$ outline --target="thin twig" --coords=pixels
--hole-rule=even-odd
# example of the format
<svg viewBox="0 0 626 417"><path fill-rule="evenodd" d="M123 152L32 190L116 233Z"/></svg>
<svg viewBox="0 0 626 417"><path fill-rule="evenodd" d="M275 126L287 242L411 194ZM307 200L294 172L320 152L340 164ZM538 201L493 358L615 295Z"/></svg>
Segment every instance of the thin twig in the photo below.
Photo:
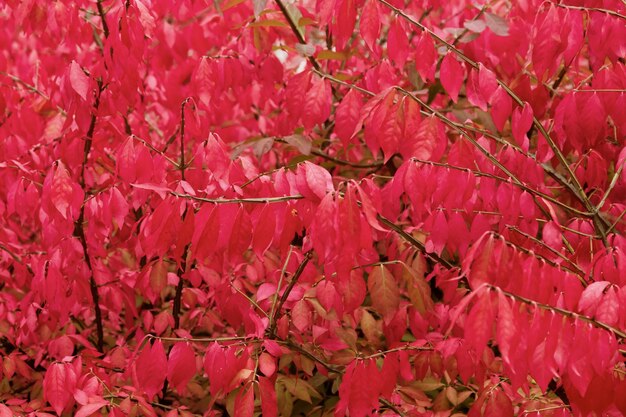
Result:
<svg viewBox="0 0 626 417"><path fill-rule="evenodd" d="M552 253L570 264L575 271L570 271L582 277L586 276L586 272L576 263L555 249L548 245L544 242L529 234L524 232L517 227L512 225L505 226L510 230L511 230L523 236L537 244L545 248ZM586 281L582 280L585 286L587 285Z"/></svg>
<svg viewBox="0 0 626 417"><path fill-rule="evenodd" d="M306 45L306 40L305 40L296 23L284 4L282 0L275 0L275 1L284 17L298 41L301 45ZM310 54L307 58L315 70L320 70L321 68L319 64L315 58Z"/></svg>
<svg viewBox="0 0 626 417"><path fill-rule="evenodd" d="M449 261L441 257L435 253L431 253L426 251L424 244L405 231L401 227L385 217L377 213L377 219L388 227L393 230L397 233L409 243L421 251L424 255L430 259L435 262L443 265L448 269L452 269L456 267Z"/></svg>
<svg viewBox="0 0 626 417"><path fill-rule="evenodd" d="M241 341L257 342L262 341L262 339L243 336L231 336L212 338L197 338L175 337L163 337L149 334L145 336L151 339L157 339L163 341L178 342L182 341L183 342L208 343L218 342Z"/></svg>
<svg viewBox="0 0 626 417"><path fill-rule="evenodd" d="M275 335L277 322L281 314L282 308L302 273L313 255L313 251L310 250L304 254L304 258L294 273L289 284L283 293L278 303L273 315L271 319L271 325L268 329L268 333L271 337Z"/></svg>
<svg viewBox="0 0 626 417"><path fill-rule="evenodd" d="M374 354L359 357L362 359L370 359L374 358L383 357L390 353L404 351L433 351L435 347L427 346L417 346L408 345L404 346L398 347L378 352Z"/></svg>
<svg viewBox="0 0 626 417"><path fill-rule="evenodd" d="M586 11L592 11L602 13L622 19L626 20L626 15L623 15L613 10L591 7L585 7L569 5L555 2L550 2L555 6L568 9Z"/></svg>
<svg viewBox="0 0 626 417"><path fill-rule="evenodd" d="M99 302L99 289L95 280L91 259L89 254L88 247L84 230L86 198L89 198L85 188L85 172L93 140L97 118L96 114L100 103L100 96L103 90L102 82L98 80L98 93L95 100L89 127L85 138L83 160L79 179L79 183L84 192L85 200L81 206L79 216L75 223L74 234L81 244L85 261L89 271L89 277L90 289L95 312L95 317L97 337L97 347L100 352L104 352L104 335L102 314Z"/></svg>
<svg viewBox="0 0 626 417"><path fill-rule="evenodd" d="M285 202L295 200L299 200L305 198L301 195L299 195L276 197L266 197L244 198L237 198L233 199L219 198L214 199L195 196L188 194L179 193L174 191L167 191L172 195L182 198L189 199L200 202L216 204L237 204L252 203L256 204L275 203Z"/></svg>
<svg viewBox="0 0 626 417"><path fill-rule="evenodd" d="M0 243L0 250L2 250L6 252L12 258L17 262L21 264L23 264L23 261L21 257L16 254L6 246L5 245Z"/></svg>
<svg viewBox="0 0 626 417"><path fill-rule="evenodd" d="M97 0L97 7L98 13L101 19L102 26L104 35L105 35L105 39L109 37L109 31L108 24L107 24L105 16L106 16L104 9L102 5L102 1L101 0Z"/></svg>
<svg viewBox="0 0 626 417"><path fill-rule="evenodd" d="M158 149L148 142L132 133L130 137L138 141L151 150L156 153L160 155L176 168L175 169L179 170L181 169L178 163L177 163L166 155L162 151Z"/></svg>
<svg viewBox="0 0 626 417"><path fill-rule="evenodd" d="M278 301L278 298L286 272L287 266L290 260L291 256L293 252L293 246L290 245L285 262L283 264L278 282L276 291L273 297L273 299L269 317L269 328L273 327L273 319Z"/></svg>
<svg viewBox="0 0 626 417"><path fill-rule="evenodd" d="M496 286L489 284L484 284L488 288L497 291L515 300L544 310L556 312L562 315L573 319L577 319L591 324L596 327L611 332L616 336L622 339L626 339L626 333L612 326L589 317L578 314L578 313L561 308L538 302L504 290Z"/></svg>

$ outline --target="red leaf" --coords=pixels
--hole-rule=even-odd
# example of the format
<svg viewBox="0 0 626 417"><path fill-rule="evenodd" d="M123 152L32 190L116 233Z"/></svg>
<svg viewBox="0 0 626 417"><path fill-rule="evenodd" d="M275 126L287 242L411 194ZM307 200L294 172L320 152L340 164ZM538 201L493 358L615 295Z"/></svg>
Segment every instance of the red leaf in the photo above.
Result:
<svg viewBox="0 0 626 417"><path fill-rule="evenodd" d="M424 160L431 160L436 161L440 159L446 148L447 140L443 124L434 116L430 116L420 121L417 131L412 131L410 137L405 138L401 151L405 157L413 157Z"/></svg>
<svg viewBox="0 0 626 417"><path fill-rule="evenodd" d="M259 368L262 373L268 377L270 377L275 373L276 367L276 360L271 355L264 351L259 357Z"/></svg>
<svg viewBox="0 0 626 417"><path fill-rule="evenodd" d="M600 304L598 306L595 316L596 320L615 327L620 319L620 304L618 296L618 290L616 286L611 286L605 293Z"/></svg>
<svg viewBox="0 0 626 417"><path fill-rule="evenodd" d="M167 358L161 341L157 340L152 346L148 345L142 350L135 363L135 382L137 387L144 392L150 401L161 389L167 374Z"/></svg>
<svg viewBox="0 0 626 417"><path fill-rule="evenodd" d="M273 241L276 225L275 211L270 204L266 204L262 209L253 231L252 247L256 255L261 258L272 242Z"/></svg>
<svg viewBox="0 0 626 417"><path fill-rule="evenodd" d="M494 319L494 314L491 303L491 294L487 291L481 294L470 311L465 322L465 338L469 344L473 347L476 354L480 357L492 335L492 330Z"/></svg>
<svg viewBox="0 0 626 417"><path fill-rule="evenodd" d="M69 75L70 83L73 89L83 100L87 100L87 95L89 91L90 83L89 77L86 75L80 66L76 61L72 61L70 65Z"/></svg>
<svg viewBox="0 0 626 417"><path fill-rule="evenodd" d="M483 415L485 417L514 417L514 412L512 403L509 398L503 391L497 390L492 394L487 402Z"/></svg>
<svg viewBox="0 0 626 417"><path fill-rule="evenodd" d="M526 134L532 125L533 121L533 112L530 105L527 101L524 105L523 109L518 108L517 107L513 113L512 122L512 130L513 136L518 144L526 151L528 151L528 138Z"/></svg>
<svg viewBox="0 0 626 417"><path fill-rule="evenodd" d="M510 366L512 366L511 356L510 353L514 347L513 345L518 333L516 327L512 309L509 301L502 292L498 292L498 307L497 330L497 334L496 339L503 358L504 362Z"/></svg>
<svg viewBox="0 0 626 417"><path fill-rule="evenodd" d="M505 90L499 85L491 98L492 102L491 114L495 125L498 130L502 131L507 120L511 114L512 108L513 103L511 98Z"/></svg>
<svg viewBox="0 0 626 417"><path fill-rule="evenodd" d="M305 128L310 129L314 127L315 125L323 123L330 115L332 99L331 90L326 80L316 76L311 78L310 87L306 95L306 97L303 108L307 110L302 113L302 120Z"/></svg>
<svg viewBox="0 0 626 417"><path fill-rule="evenodd" d="M458 99L458 94L465 78L465 67L456 59L452 53L447 53L443 60L440 69L440 79L442 86L446 89L452 100L456 103Z"/></svg>
<svg viewBox="0 0 626 417"><path fill-rule="evenodd" d="M247 384L241 388L235 400L234 417L252 417L254 412L254 390L252 384Z"/></svg>
<svg viewBox="0 0 626 417"><path fill-rule="evenodd" d="M204 369L208 376L210 386L209 390L212 396L224 396L234 389L239 380L236 376L245 367L247 360L247 356L245 352L239 357L236 356L236 347L222 347L217 343L213 343L207 350L204 362Z"/></svg>
<svg viewBox="0 0 626 417"><path fill-rule="evenodd" d="M394 315L399 305L400 299L398 286L391 272L383 265L374 267L368 278L368 287L371 297L373 306L379 313L388 318Z"/></svg>
<svg viewBox="0 0 626 417"><path fill-rule="evenodd" d="M602 298L604 292L608 285L611 283L607 281L598 281L591 284L584 290L580 298L578 306L579 310L584 314L593 317Z"/></svg>
<svg viewBox="0 0 626 417"><path fill-rule="evenodd" d="M42 201L51 203L48 209L48 214L53 215L56 213L60 214L63 219L74 220L78 217L83 200L84 193L80 185L71 178L63 163L59 161L56 167L49 172L44 181L42 196Z"/></svg>
<svg viewBox="0 0 626 417"><path fill-rule="evenodd" d="M403 68L409 52L409 42L406 31L403 27L398 18L397 18L392 21L388 32L387 45L390 60L395 63L398 68Z"/></svg>
<svg viewBox="0 0 626 417"><path fill-rule="evenodd" d="M338 51L344 49L346 41L349 39L353 32L356 21L356 5L354 0L337 0L336 21L333 29L333 33L335 37L335 45Z"/></svg>
<svg viewBox="0 0 626 417"><path fill-rule="evenodd" d="M319 200L323 199L327 193L333 191L334 189L332 182L332 178L330 174L327 170L320 166L307 161L298 167L303 167L305 177L308 188ZM305 190L301 190L301 193L306 196Z"/></svg>
<svg viewBox="0 0 626 417"><path fill-rule="evenodd" d="M73 378L67 373L72 372L65 363L54 363L47 369L43 384L44 398L48 401L58 415L60 416L65 408L69 403L72 397L73 386L76 384L75 374Z"/></svg>
<svg viewBox="0 0 626 417"><path fill-rule="evenodd" d="M14 415L10 408L4 405L5 404L0 404L0 417L13 417Z"/></svg>
<svg viewBox="0 0 626 417"><path fill-rule="evenodd" d="M361 14L361 17L359 23L359 28L361 36L370 50L376 58L380 58L380 47L377 42L380 32L380 20L377 0L367 0Z"/></svg>
<svg viewBox="0 0 626 417"><path fill-rule="evenodd" d="M378 410L378 398L380 394L380 374L374 361L370 359L363 361L355 361L350 364L346 370L339 389L340 403L336 406L339 408L346 407L349 413L350 417L364 417L372 414L373 410Z"/></svg>
<svg viewBox="0 0 626 417"><path fill-rule="evenodd" d="M311 310L306 300L302 299L302 300L297 301L291 311L292 322L298 331L303 332L310 327L311 323Z"/></svg>
<svg viewBox="0 0 626 417"><path fill-rule="evenodd" d="M400 133L398 124L396 120L394 100L396 90L390 89L381 94L382 98L370 112L365 124L365 140L368 147L375 156L378 152L378 148L382 147L386 161L397 151Z"/></svg>
<svg viewBox="0 0 626 417"><path fill-rule="evenodd" d="M433 41L427 33L422 33L415 47L416 53L415 58L416 64L416 68L423 80L428 81L434 80L437 60L438 55Z"/></svg>
<svg viewBox="0 0 626 417"><path fill-rule="evenodd" d="M287 111L294 122L299 120L305 108L305 102L311 79L311 73L308 71L304 71L292 77L288 82L285 90Z"/></svg>
<svg viewBox="0 0 626 417"><path fill-rule="evenodd" d="M86 417L90 416L94 413L101 409L101 408L110 404L108 401L102 399L94 401L88 404L83 405L76 413L73 417Z"/></svg>
<svg viewBox="0 0 626 417"><path fill-rule="evenodd" d="M363 106L362 98L359 92L355 90L350 90L344 97L337 108L335 115L335 132L345 147L347 147L353 135L361 114L361 110ZM371 0L374 2L377 0Z"/></svg>
<svg viewBox="0 0 626 417"><path fill-rule="evenodd" d="M170 384L181 394L185 392L186 386L187 384L195 374L196 370L196 361L194 352L192 348L189 344L182 342L177 342L172 348L169 355L167 370L167 378Z"/></svg>
<svg viewBox="0 0 626 417"><path fill-rule="evenodd" d="M337 284L339 292L343 298L344 313L351 313L362 304L366 296L367 291L365 282L362 276L362 274L354 270L349 273L349 274L347 279L340 279Z"/></svg>
<svg viewBox="0 0 626 417"><path fill-rule="evenodd" d="M470 71L466 88L467 97L470 103L475 105L484 111L486 111L493 95L496 91L498 87L497 81L494 73L479 63L479 69Z"/></svg>
<svg viewBox="0 0 626 417"><path fill-rule="evenodd" d="M263 417L276 417L278 414L278 408L277 397L274 383L268 378L263 377L259 376L258 380L259 384L259 389L261 400L261 408Z"/></svg>

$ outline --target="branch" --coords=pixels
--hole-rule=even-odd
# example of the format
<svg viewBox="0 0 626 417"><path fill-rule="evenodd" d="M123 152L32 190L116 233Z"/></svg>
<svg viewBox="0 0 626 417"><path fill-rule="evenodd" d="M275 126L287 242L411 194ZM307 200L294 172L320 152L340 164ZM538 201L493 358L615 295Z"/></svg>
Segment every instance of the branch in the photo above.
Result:
<svg viewBox="0 0 626 417"><path fill-rule="evenodd" d="M287 9L282 0L275 0L275 1L297 39L300 44L306 45L306 41L292 17L289 13ZM307 58L315 70L319 70L321 69L320 65L315 58L310 54Z"/></svg>
<svg viewBox="0 0 626 417"><path fill-rule="evenodd" d="M271 337L275 335L277 321L280 316L282 308L288 297L311 258L313 253L310 249L309 251L305 253L303 261L300 264L294 274L289 284L283 293L272 316L270 318L271 325L268 329L268 333Z"/></svg>
<svg viewBox="0 0 626 417"><path fill-rule="evenodd" d="M409 243L415 247L423 253L427 257L433 261L440 264L444 266L448 269L453 269L456 267L451 262L441 257L435 253L430 253L426 251L424 244L405 231L398 225L397 225L390 220L383 216L377 213L377 219L388 227L393 230L397 233Z"/></svg>
<svg viewBox="0 0 626 417"><path fill-rule="evenodd" d="M593 11L606 14L615 17L626 20L626 15L623 15L613 10L598 8L592 7L588 7L574 6L553 2L550 3L556 6L567 9L586 11Z"/></svg>
<svg viewBox="0 0 626 417"><path fill-rule="evenodd" d="M557 307L537 302L533 300L511 293L491 284L483 284L489 289L501 292L503 294L517 301L549 311L556 312L567 317L580 320L588 323L598 328L611 332L621 339L626 339L626 334L620 330L607 324L577 313Z"/></svg>
<svg viewBox="0 0 626 417"><path fill-rule="evenodd" d="M567 270L570 272L573 272L583 278L587 274L579 265L564 255L541 240L531 235L524 232L517 227L512 225L505 226L510 230L511 230L523 236L537 244L545 248L555 255L567 262L571 265L574 271ZM586 286L588 285L584 278L581 282ZM542 257L542 259L547 260Z"/></svg>
<svg viewBox="0 0 626 417"><path fill-rule="evenodd" d="M173 191L169 191L170 194L181 198L185 198L200 202L218 204L239 204L250 203L255 204L276 203L303 199L305 196L299 195L276 197L239 198L229 199L219 198L215 199L193 196L194 195L180 193Z"/></svg>
<svg viewBox="0 0 626 417"><path fill-rule="evenodd" d="M184 286L184 275L186 271L187 264L187 260L190 244L186 244L184 248L177 272L178 280L173 303L172 314L174 321L174 329L178 329L180 325L180 317L182 301L182 293ZM185 161L185 116L184 111L186 103L191 99L187 98L181 103L181 114L180 157L181 160L180 167L182 181L185 181L185 170L186 166ZM186 207L182 217L184 223L188 213L188 208Z"/></svg>
<svg viewBox="0 0 626 417"><path fill-rule="evenodd" d="M103 322L101 308L99 302L99 290L94 275L85 234L84 229L85 202L88 197L88 194L85 189L85 171L88 161L94 135L97 118L96 114L100 104L100 96L103 90L102 82L98 80L98 93L96 97L88 131L85 137L83 160L79 179L79 183L84 192L85 198L81 206L79 216L75 223L74 231L74 235L80 242L83 250L83 254L89 271L90 290L94 306L97 337L97 347L100 352L104 352L104 339Z"/></svg>
<svg viewBox="0 0 626 417"><path fill-rule="evenodd" d="M150 334L145 336L150 339L157 339L163 341L178 342L180 341L185 342L208 343L218 342L239 341L259 342L263 339L240 336L231 336L212 338L197 338L175 337L163 337Z"/></svg>
<svg viewBox="0 0 626 417"><path fill-rule="evenodd" d="M136 140L154 152L158 154L168 161L171 164L178 170L180 170L181 169L178 163L177 163L166 155L163 151L161 151L148 142L134 134L129 135L132 139Z"/></svg>
<svg viewBox="0 0 626 417"><path fill-rule="evenodd" d="M0 250L2 250L4 251L12 258L17 262L21 264L23 264L23 262L22 258L18 255L16 254L6 246L5 245L0 243Z"/></svg>
<svg viewBox="0 0 626 417"><path fill-rule="evenodd" d="M109 30L108 25L105 18L106 13L105 12L102 5L102 1L101 0L97 0L97 8L102 24L103 32L106 38L110 37L109 36Z"/></svg>

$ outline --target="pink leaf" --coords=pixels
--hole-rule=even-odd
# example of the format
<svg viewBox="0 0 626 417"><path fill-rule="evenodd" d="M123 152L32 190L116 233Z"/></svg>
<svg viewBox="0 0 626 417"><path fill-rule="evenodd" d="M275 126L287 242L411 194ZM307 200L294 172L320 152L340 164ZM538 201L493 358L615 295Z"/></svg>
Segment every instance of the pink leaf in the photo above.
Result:
<svg viewBox="0 0 626 417"><path fill-rule="evenodd" d="M196 370L196 361L194 352L192 348L189 344L182 342L177 342L172 348L169 354L167 372L167 378L171 385L180 393L184 392L187 384L195 374Z"/></svg>
<svg viewBox="0 0 626 417"><path fill-rule="evenodd" d="M306 94L306 98L304 104L304 110L302 116L302 120L305 128L310 129L314 127L315 125L323 123L330 115L332 99L331 90L327 81L319 77L312 77L309 90Z"/></svg>
<svg viewBox="0 0 626 417"><path fill-rule="evenodd" d="M252 417L254 410L254 390L252 384L249 384L242 387L239 392L235 400L235 408L234 417Z"/></svg>
<svg viewBox="0 0 626 417"><path fill-rule="evenodd" d="M304 167L307 185L312 192L316 196L321 200L325 197L327 193L334 190L330 173L325 169L308 161L304 163Z"/></svg>
<svg viewBox="0 0 626 417"><path fill-rule="evenodd" d="M528 139L526 134L532 125L533 121L533 112L530 105L527 101L524 105L523 109L518 108L517 107L513 113L512 122L512 130L513 136L518 144L526 151L528 151Z"/></svg>
<svg viewBox="0 0 626 417"><path fill-rule="evenodd" d="M53 408L57 414L60 416L72 397L73 388L71 382L71 378L68 374L69 369L65 363L54 363L47 369L43 384L44 397Z"/></svg>
<svg viewBox="0 0 626 417"><path fill-rule="evenodd" d="M275 372L276 368L276 360L271 355L264 351L259 357L259 368L263 374L267 376L267 377L271 377Z"/></svg>
<svg viewBox="0 0 626 417"><path fill-rule="evenodd" d="M361 94L355 90L351 90L344 96L335 113L335 132L345 147L348 145L352 137L360 117L361 110L363 106Z"/></svg>
<svg viewBox="0 0 626 417"><path fill-rule="evenodd" d="M157 340L152 346L148 345L142 350L135 363L135 378L137 387L143 391L150 401L161 389L167 374L167 358L161 341Z"/></svg>
<svg viewBox="0 0 626 417"><path fill-rule="evenodd" d="M416 68L423 80L428 81L434 80L435 72L435 68L437 61L437 53L432 39L427 33L422 33L414 49L416 53L415 59L416 63Z"/></svg>
<svg viewBox="0 0 626 417"><path fill-rule="evenodd" d="M368 278L368 288L371 296L373 307L385 317L393 316L400 303L399 289L395 280L395 279L391 273L384 265L380 265L373 268L373 269Z"/></svg>
<svg viewBox="0 0 626 417"><path fill-rule="evenodd" d="M277 397L274 384L269 378L261 377L261 375L258 379L259 383L259 389L261 400L261 408L263 417L276 417L278 414L278 408Z"/></svg>
<svg viewBox="0 0 626 417"><path fill-rule="evenodd" d="M602 298L604 292L608 285L611 283L607 281L598 281L591 284L584 290L580 298L579 302L578 307L582 313L590 316L594 315L598 305Z"/></svg>
<svg viewBox="0 0 626 417"><path fill-rule="evenodd" d="M380 54L380 48L377 43L380 32L380 20L377 0L367 0L361 14L359 25L360 34L368 47L377 58Z"/></svg>
<svg viewBox="0 0 626 417"><path fill-rule="evenodd" d="M440 70L440 81L450 96L452 100L456 103L458 99L458 94L465 78L465 67L456 59L452 53L448 53L443 59Z"/></svg>
<svg viewBox="0 0 626 417"><path fill-rule="evenodd" d="M75 417L87 417L91 415L99 410L103 407L109 405L108 401L101 399L88 404L86 404L76 411Z"/></svg>
<svg viewBox="0 0 626 417"><path fill-rule="evenodd" d="M409 51L409 42L406 31L403 27L398 18L397 18L392 21L388 32L387 45L390 60L395 63L398 68L403 68Z"/></svg>
<svg viewBox="0 0 626 417"><path fill-rule="evenodd" d="M336 406L340 409L346 407L349 413L350 417L364 417L372 414L373 410L378 408L378 397L380 394L380 374L374 361L370 359L363 361L355 361L350 364L346 370L339 389L340 403Z"/></svg>
<svg viewBox="0 0 626 417"><path fill-rule="evenodd" d="M488 292L483 292L470 311L466 318L465 327L465 339L470 343L479 358L492 335L492 329L494 317L491 301L491 294Z"/></svg>
<svg viewBox="0 0 626 417"><path fill-rule="evenodd" d="M80 66L76 61L72 61L70 65L70 69L69 73L70 83L75 92L81 97L85 100L87 100L87 95L89 91L90 83L89 79Z"/></svg>

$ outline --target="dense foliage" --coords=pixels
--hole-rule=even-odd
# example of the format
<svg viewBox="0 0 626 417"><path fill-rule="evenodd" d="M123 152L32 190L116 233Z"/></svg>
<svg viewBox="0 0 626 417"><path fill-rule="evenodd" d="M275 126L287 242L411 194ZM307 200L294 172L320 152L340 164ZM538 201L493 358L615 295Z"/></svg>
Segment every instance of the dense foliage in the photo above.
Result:
<svg viewBox="0 0 626 417"><path fill-rule="evenodd" d="M521 0L517 1L417 0L71 0L65 1L5 0L0 7L0 416L294 416L527 416L626 416L626 218L626 3L622 0Z"/></svg>

